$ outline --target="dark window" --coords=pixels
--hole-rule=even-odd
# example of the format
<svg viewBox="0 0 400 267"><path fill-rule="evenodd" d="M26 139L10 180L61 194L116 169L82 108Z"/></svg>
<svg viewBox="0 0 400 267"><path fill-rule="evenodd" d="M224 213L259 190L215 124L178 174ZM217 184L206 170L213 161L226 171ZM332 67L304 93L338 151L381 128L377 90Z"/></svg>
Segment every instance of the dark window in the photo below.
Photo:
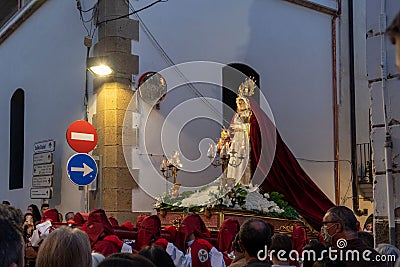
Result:
<svg viewBox="0 0 400 267"><path fill-rule="evenodd" d="M10 144L9 185L9 190L21 188L23 187L23 178L24 156L24 118L25 108L24 91L21 89L17 89L14 93L11 99L10 118Z"/></svg>
<svg viewBox="0 0 400 267"><path fill-rule="evenodd" d="M236 109L236 104L237 90L240 84L244 81L246 77L250 77L254 78L258 87L260 87L260 80L259 75L255 70L248 66L244 64L238 63L233 63L223 68L222 78L223 80L223 85L222 100L224 104L223 111L223 115L225 123L230 122ZM255 93L253 97L258 103L259 100L259 90L255 90ZM226 128L230 125L225 125Z"/></svg>
<svg viewBox="0 0 400 267"><path fill-rule="evenodd" d="M19 5L19 1L17 0L0 0L0 28L18 11Z"/></svg>

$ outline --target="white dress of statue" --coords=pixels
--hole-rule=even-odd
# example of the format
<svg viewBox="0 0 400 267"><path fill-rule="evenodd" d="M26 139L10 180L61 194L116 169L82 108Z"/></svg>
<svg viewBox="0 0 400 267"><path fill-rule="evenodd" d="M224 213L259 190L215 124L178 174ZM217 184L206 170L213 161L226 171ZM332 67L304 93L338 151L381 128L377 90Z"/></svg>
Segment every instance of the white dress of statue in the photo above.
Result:
<svg viewBox="0 0 400 267"><path fill-rule="evenodd" d="M232 122L230 126L230 130L233 134L231 141L231 151L232 149L236 152L235 157L245 156L243 160L237 160L236 164L228 164L226 176L229 179L235 179L235 182L238 182L244 185L249 185L251 181L251 170L250 157L249 157L251 148L250 143L250 118L252 114L250 104L248 98L243 96L239 96L236 100L237 107L237 111L234 116ZM230 163L235 163L233 160L232 157Z"/></svg>

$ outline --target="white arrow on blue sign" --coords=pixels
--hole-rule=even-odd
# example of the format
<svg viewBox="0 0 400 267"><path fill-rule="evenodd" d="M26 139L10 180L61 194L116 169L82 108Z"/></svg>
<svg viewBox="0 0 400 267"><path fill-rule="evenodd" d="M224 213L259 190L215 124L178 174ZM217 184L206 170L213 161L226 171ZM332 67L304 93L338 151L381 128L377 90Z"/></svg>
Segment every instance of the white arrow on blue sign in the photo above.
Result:
<svg viewBox="0 0 400 267"><path fill-rule="evenodd" d="M67 167L67 172L69 177L72 182L80 186L88 185L93 182L97 175L98 171L97 165L94 159L90 155L83 153L79 153L74 155L68 160Z"/></svg>

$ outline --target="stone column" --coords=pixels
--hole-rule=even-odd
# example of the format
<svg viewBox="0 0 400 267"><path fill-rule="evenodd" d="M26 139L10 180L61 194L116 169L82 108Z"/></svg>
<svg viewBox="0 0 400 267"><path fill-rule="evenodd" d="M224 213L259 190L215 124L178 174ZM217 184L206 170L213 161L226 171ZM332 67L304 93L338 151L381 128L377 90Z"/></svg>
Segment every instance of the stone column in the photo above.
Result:
<svg viewBox="0 0 400 267"><path fill-rule="evenodd" d="M371 87L371 118L372 130L371 134L373 158L373 170L374 186L373 190L374 200L374 223L375 243L389 243L389 232L386 188L387 188L385 161L385 154L384 147L385 139L384 116L382 106L382 86L381 82L374 82ZM395 228L396 234L395 241L398 247L400 243L400 156L400 126L398 122L400 119L400 113L397 105L400 101L400 93L398 89L399 83L396 79L391 79L387 81L387 85L390 97L390 103L387 107L389 116L389 127L391 134L393 147L392 150L392 162L393 184L389 185L394 191L393 206L395 213Z"/></svg>
<svg viewBox="0 0 400 267"><path fill-rule="evenodd" d="M127 17L108 22L104 21L128 14L130 9L126 0L99 0L98 7L99 12L98 21L98 41L94 48L93 57L106 56L114 69L114 74L104 78L95 78L93 82L94 92L97 96L96 113L93 119L99 138L97 147L94 153L102 157L102 168L101 197L102 207L108 215L113 215L121 222L132 220L132 189L137 187L126 164L123 152L122 133L125 113L134 92L131 88L132 82L132 74L138 74L138 56L131 55L131 40L138 41L139 32L138 21L131 20Z"/></svg>

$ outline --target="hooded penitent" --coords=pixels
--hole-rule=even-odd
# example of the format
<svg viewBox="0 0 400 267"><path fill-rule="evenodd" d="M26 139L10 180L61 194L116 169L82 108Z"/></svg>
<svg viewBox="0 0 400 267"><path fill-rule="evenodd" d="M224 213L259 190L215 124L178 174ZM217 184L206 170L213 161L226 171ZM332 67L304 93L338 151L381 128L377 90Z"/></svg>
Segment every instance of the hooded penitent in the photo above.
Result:
<svg viewBox="0 0 400 267"><path fill-rule="evenodd" d="M237 233L238 233L240 229L240 225L238 221L238 220L232 218L228 218L223 221L223 222L219 230L217 240L218 250L223 253L225 263L226 263L227 267L232 261L227 255L233 251L232 243Z"/></svg>
<svg viewBox="0 0 400 267"><path fill-rule="evenodd" d="M292 237L292 249L296 250L297 251L301 254L303 250L303 247L309 243L309 241L307 238L307 236L305 228L301 226L296 226L293 228Z"/></svg>
<svg viewBox="0 0 400 267"><path fill-rule="evenodd" d="M239 231L240 227L240 225L237 219L230 218L226 218L223 222L219 230L218 235L217 242L219 251L223 252L227 251L228 253L232 251L232 243L236 235Z"/></svg>
<svg viewBox="0 0 400 267"><path fill-rule="evenodd" d="M299 254L297 255L302 255L303 250L304 246L308 244L309 243L309 239L307 237L306 230L304 227L300 226L295 226L293 229L292 235L291 240L292 238L292 249L297 251ZM291 264L298 266L300 266L298 262L297 261L295 262L291 262Z"/></svg>
<svg viewBox="0 0 400 267"><path fill-rule="evenodd" d="M82 225L88 220L88 215L87 213L79 212L75 214L74 215L74 220L75 224Z"/></svg>
<svg viewBox="0 0 400 267"><path fill-rule="evenodd" d="M200 216L196 214L192 214L185 217L178 229L176 236L175 243L176 247L182 251L186 251L187 244L186 243L189 236L193 233L195 237L202 238L209 237L210 233Z"/></svg>
<svg viewBox="0 0 400 267"><path fill-rule="evenodd" d="M170 237L166 239L170 242L173 243L175 240L176 235L177 231L177 228L175 226L171 225L172 226L168 226L164 227L164 231L168 233L169 233Z"/></svg>
<svg viewBox="0 0 400 267"><path fill-rule="evenodd" d="M135 245L137 249L140 249L148 245L149 245L155 241L160 237L161 226L161 222L158 216L156 215L152 215L147 217L143 220L138 228L138 237L136 242Z"/></svg>
<svg viewBox="0 0 400 267"><path fill-rule="evenodd" d="M136 220L136 228L139 228L141 223L145 218L149 216L150 215L143 214L141 215L139 215Z"/></svg>
<svg viewBox="0 0 400 267"><path fill-rule="evenodd" d="M59 219L58 214L58 210L53 208L51 209L49 209L45 211L43 215L42 222L49 220L51 220L53 222L60 222Z"/></svg>
<svg viewBox="0 0 400 267"><path fill-rule="evenodd" d="M106 215L104 210L100 209L96 209L91 212L90 212L87 223L87 226L85 230L89 237L92 247L101 237L104 232L104 236L110 235L114 235L114 231L111 224L108 219Z"/></svg>

